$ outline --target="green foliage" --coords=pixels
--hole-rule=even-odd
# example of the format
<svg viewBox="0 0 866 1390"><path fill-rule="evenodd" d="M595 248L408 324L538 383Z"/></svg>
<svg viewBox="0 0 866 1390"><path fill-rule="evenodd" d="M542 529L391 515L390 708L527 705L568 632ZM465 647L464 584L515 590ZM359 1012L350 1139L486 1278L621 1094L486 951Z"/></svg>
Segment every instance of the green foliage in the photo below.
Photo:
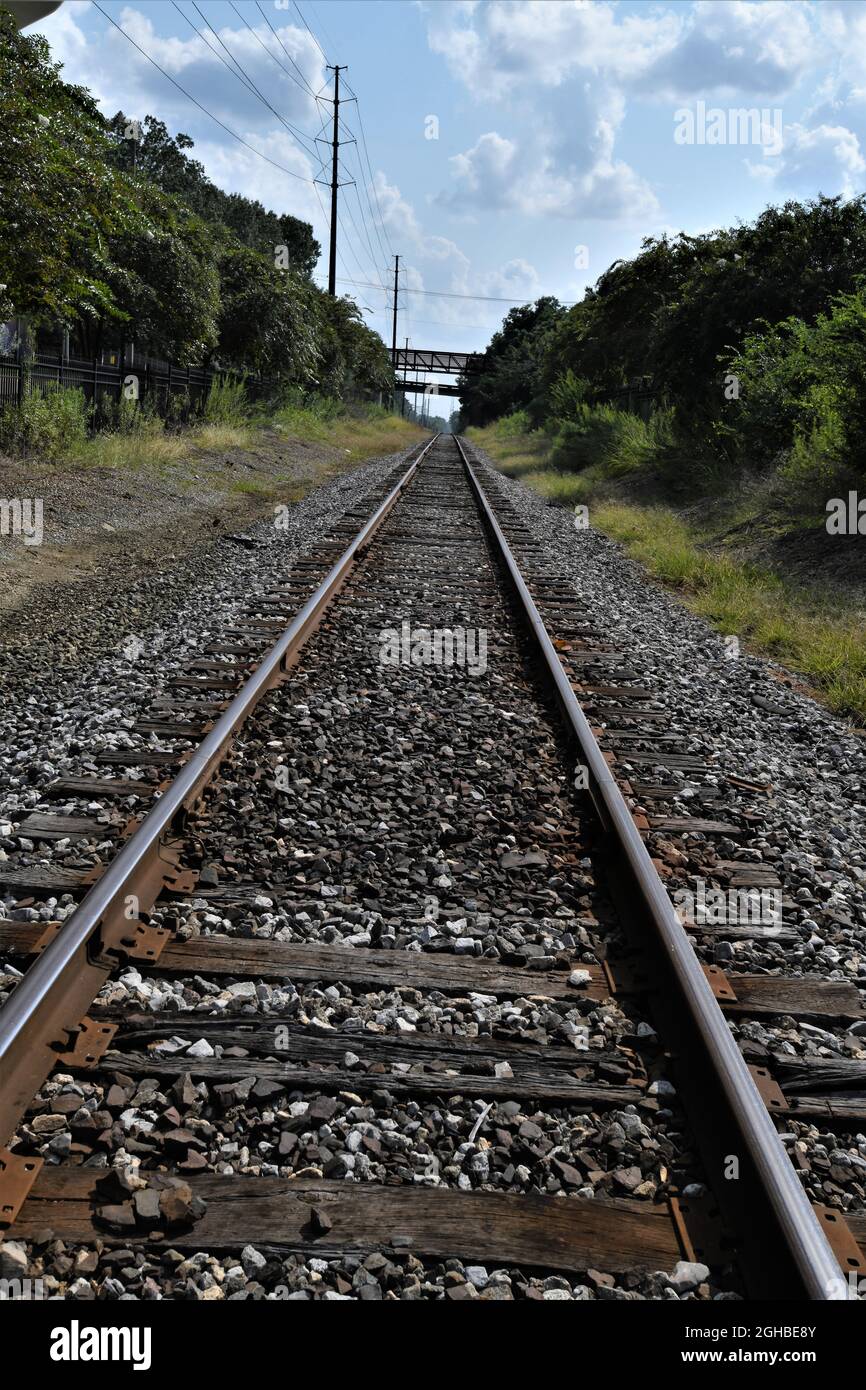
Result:
<svg viewBox="0 0 866 1390"><path fill-rule="evenodd" d="M216 188L189 153L193 141L182 133L172 138L163 122L149 115L138 128L121 112L105 122L87 91L64 83L44 39L19 33L9 14L0 8L0 264L6 288L0 294L0 322L15 313L37 325L64 325L71 331L73 351L91 358L126 341L181 365L212 361L326 395L350 397L393 390L393 373L385 343L367 327L352 300L330 298L309 280L320 250L306 222L267 211L260 203ZM189 402L174 400L170 418L181 419Z"/></svg>
<svg viewBox="0 0 866 1390"><path fill-rule="evenodd" d="M0 409L0 448L8 452L25 455L36 454L50 460L57 459L71 452L86 440L90 411L81 388L60 388L52 385L47 388L44 395L38 392L25 396L21 405L7 405Z"/></svg>
<svg viewBox="0 0 866 1390"><path fill-rule="evenodd" d="M220 358L223 364L269 376L308 381L315 371L318 332L317 307L320 294L310 282L277 269L258 252L236 242L226 234L218 254L221 299L218 324Z"/></svg>
<svg viewBox="0 0 866 1390"><path fill-rule="evenodd" d="M815 495L850 477L852 487L866 475L866 291L836 295L828 313L820 313L811 324L795 317L748 335L742 350L729 364L740 385L740 398L728 413L726 428L741 461L756 466L778 465L780 477L790 485L796 498Z"/></svg>
<svg viewBox="0 0 866 1390"><path fill-rule="evenodd" d="M539 299L534 305L521 306L510 310L500 331L495 334L471 373L460 376L462 427L482 426L517 409L527 409L534 425L540 424L545 414L540 389L542 369L547 349L556 325L565 312L556 299L547 297Z"/></svg>
<svg viewBox="0 0 866 1390"><path fill-rule="evenodd" d="M588 486L640 471L647 474L661 493L678 497L724 491L753 474L776 473L780 499L802 508L849 478L861 484L866 473L866 289L860 286L866 259L866 195L850 200L822 197L768 209L753 223L694 237L683 234L645 240L637 257L612 264L580 303L565 311L551 300L509 314L481 360L481 371L467 381L462 422L479 425L526 410L524 432L542 426L554 441L547 465L557 474L581 472ZM643 386L656 407L647 423L618 407L634 386ZM739 383L732 399L731 377Z"/></svg>
<svg viewBox="0 0 866 1390"><path fill-rule="evenodd" d="M86 90L63 83L45 38L20 35L10 13L0 7L0 234L0 265L6 287L0 319L12 310L40 322L99 316L111 310L113 300L106 279L108 267L106 241L130 213L129 207L114 197L114 179L104 160L106 145L97 108Z"/></svg>
<svg viewBox="0 0 866 1390"><path fill-rule="evenodd" d="M101 429L111 431L125 438L137 438L154 437L164 432L164 424L152 400L139 401L123 397L118 401L103 400L99 411Z"/></svg>
<svg viewBox="0 0 866 1390"><path fill-rule="evenodd" d="M137 202L139 218L126 224L109 242L112 264L106 275L112 291L116 317L121 318L138 341L146 342L151 350L181 365L201 362L217 347L220 282L213 260L212 239L204 223L151 187L141 186Z"/></svg>
<svg viewBox="0 0 866 1390"><path fill-rule="evenodd" d="M211 384L203 409L203 418L206 423L217 424L243 425L250 419L250 406L245 381L236 377L218 377Z"/></svg>
<svg viewBox="0 0 866 1390"><path fill-rule="evenodd" d="M498 433L504 438L518 436L530 431L531 425L528 411L524 409L512 412L496 422Z"/></svg>
<svg viewBox="0 0 866 1390"><path fill-rule="evenodd" d="M221 224L244 246L259 252L273 265L277 247L286 247L289 267L294 274L309 277L321 251L309 225L290 215L270 213L258 201L221 190L208 179L202 165L185 153L195 142L182 132L173 138L162 121L148 114L140 124L138 141L129 138L133 130L131 119L119 111L108 123L109 157L114 166L128 174L134 171L210 224Z"/></svg>
<svg viewBox="0 0 866 1390"><path fill-rule="evenodd" d="M590 394L589 382L584 378L577 377L569 367L566 372L556 378L548 394L549 417L555 420L564 421L577 418L581 407L586 403Z"/></svg>
<svg viewBox="0 0 866 1390"><path fill-rule="evenodd" d="M321 294L317 298L318 321L317 359L315 381L319 392L324 395L345 395L367 391L390 391L393 381L390 355L381 338L367 327L356 304L348 298L336 298Z"/></svg>
<svg viewBox="0 0 866 1390"><path fill-rule="evenodd" d="M550 460L552 469L573 472L592 467L605 478L613 478L634 472L652 462L661 448L671 443L671 419L669 411L655 412L647 423L637 416L605 405L590 406L584 403L574 406L573 418L562 421L556 432Z"/></svg>

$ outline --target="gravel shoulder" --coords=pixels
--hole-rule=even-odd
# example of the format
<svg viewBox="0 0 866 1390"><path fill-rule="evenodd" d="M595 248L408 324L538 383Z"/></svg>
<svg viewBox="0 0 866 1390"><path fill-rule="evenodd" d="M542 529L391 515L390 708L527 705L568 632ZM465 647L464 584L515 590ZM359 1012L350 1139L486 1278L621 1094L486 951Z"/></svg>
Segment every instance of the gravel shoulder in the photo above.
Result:
<svg viewBox="0 0 866 1390"><path fill-rule="evenodd" d="M92 584L110 591L131 587L137 573L160 574L218 543L224 537L266 517L273 518L276 505L292 506L314 488L359 466L346 450L322 443L308 443L270 428L261 431L253 448L194 449L184 458L166 464L117 468L14 460L0 454L0 494L3 498L42 499L44 536L41 545L26 544L22 536L0 534L0 641L7 627L17 628L24 617L29 631L47 637L66 624L70 605L76 608L89 604Z"/></svg>

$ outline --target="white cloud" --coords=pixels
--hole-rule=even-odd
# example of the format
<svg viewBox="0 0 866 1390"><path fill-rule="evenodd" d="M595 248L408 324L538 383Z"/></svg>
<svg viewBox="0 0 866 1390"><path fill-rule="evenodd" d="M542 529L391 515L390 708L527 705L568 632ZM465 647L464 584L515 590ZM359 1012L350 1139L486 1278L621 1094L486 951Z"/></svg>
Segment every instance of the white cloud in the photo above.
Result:
<svg viewBox="0 0 866 1390"><path fill-rule="evenodd" d="M235 71L230 54L262 94L285 119L310 133L319 129L320 120L317 107L279 43L263 23L250 29L223 27L216 31L226 47L190 12L208 41L189 30L189 38L160 37L149 15L128 6L111 15L130 38L108 23L100 34L88 38L79 23L90 6L69 0L60 10L33 28L48 37L54 58L64 64L63 79L88 87L107 116L120 109L139 119L149 112L158 115L173 129L214 131L213 123L152 64L156 63L217 117L236 130L272 127L276 117ZM279 39L315 92L324 82L323 60L310 35L300 28L274 23Z"/></svg>
<svg viewBox="0 0 866 1390"><path fill-rule="evenodd" d="M214 141L202 140L196 144L193 153L204 165L212 181L227 192L235 192L259 201L268 209L281 213L289 213L315 224L318 238L327 240L327 223L323 216L312 185L298 180L270 165L237 142L221 144ZM305 179L313 178L314 168L306 153L296 147L282 127L266 132L246 133L261 153Z"/></svg>
<svg viewBox="0 0 866 1390"><path fill-rule="evenodd" d="M845 126L824 124L811 128L793 124L785 128L782 155L769 163L747 164L752 176L791 189L797 193L837 195L849 198L861 191L866 164L857 135Z"/></svg>
<svg viewBox="0 0 866 1390"><path fill-rule="evenodd" d="M452 327L474 326L479 317L485 317L492 326L501 319L503 305L486 306L470 296L498 296L526 302L538 297L540 281L536 268L524 258L514 258L499 267L484 271L474 269L468 257L453 240L425 232L413 207L380 170L375 173L375 207L381 208L383 225L396 243L402 246L400 284L406 295L406 307L409 318L426 324L433 302L437 321ZM441 299L432 300L422 293L427 287L426 272L434 270L437 290L444 291Z"/></svg>
<svg viewBox="0 0 866 1390"><path fill-rule="evenodd" d="M664 98L693 93L708 95L744 92L778 94L790 88L804 71L817 62L819 43L812 7L804 0L697 0L690 8L681 3L648 7L646 13L633 14L603 0L489 0L478 6L437 4L429 9L428 43L445 58L453 74L481 99L502 98L525 88L554 87L581 75Z"/></svg>
<svg viewBox="0 0 866 1390"><path fill-rule="evenodd" d="M580 70L630 75L638 72L675 41L682 24L673 12L618 17L614 5L598 0L488 0L483 6L472 7L437 4L430 10L429 47L444 56L454 74L478 95L502 97L525 85L555 87Z"/></svg>
<svg viewBox="0 0 866 1390"><path fill-rule="evenodd" d="M613 129L602 123L597 131L596 150L584 170L570 164L558 169L554 158L541 150L538 142L524 147L494 131L481 135L472 148L451 158L454 185L439 201L459 211L469 208L519 211L527 216L604 219L637 219L656 215L659 206L651 187L626 163L613 157Z"/></svg>
<svg viewBox="0 0 866 1390"><path fill-rule="evenodd" d="M822 60L822 40L814 22L815 10L803 0L699 0L685 18L677 41L643 68L636 88L646 95L668 99L680 97L726 97L779 98L792 89L799 79Z"/></svg>

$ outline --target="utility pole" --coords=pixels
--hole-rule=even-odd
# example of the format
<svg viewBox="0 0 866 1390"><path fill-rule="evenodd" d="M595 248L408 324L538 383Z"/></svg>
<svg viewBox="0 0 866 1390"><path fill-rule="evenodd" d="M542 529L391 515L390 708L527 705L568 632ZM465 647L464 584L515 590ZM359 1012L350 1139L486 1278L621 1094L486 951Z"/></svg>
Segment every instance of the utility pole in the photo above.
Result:
<svg viewBox="0 0 866 1390"><path fill-rule="evenodd" d="M392 371L396 374L397 366L397 311L399 280L399 255L395 255L394 286L393 319L392 322ZM396 375L395 376L395 391L396 389ZM393 408L393 395L392 397L392 410Z"/></svg>
<svg viewBox="0 0 866 1390"><path fill-rule="evenodd" d="M405 404L406 392L404 387L401 397L401 417L405 416ZM408 356L409 339L407 335L405 342L406 352Z"/></svg>
<svg viewBox="0 0 866 1390"><path fill-rule="evenodd" d="M393 320L392 331L392 364L395 371L397 362L397 312L399 281L399 264L400 256L395 254L394 287Z"/></svg>
<svg viewBox="0 0 866 1390"><path fill-rule="evenodd" d="M328 65L328 70L335 71L334 108L333 121L330 236L328 292L331 296L335 296L336 276L337 215L338 187L339 113L339 74L347 65Z"/></svg>

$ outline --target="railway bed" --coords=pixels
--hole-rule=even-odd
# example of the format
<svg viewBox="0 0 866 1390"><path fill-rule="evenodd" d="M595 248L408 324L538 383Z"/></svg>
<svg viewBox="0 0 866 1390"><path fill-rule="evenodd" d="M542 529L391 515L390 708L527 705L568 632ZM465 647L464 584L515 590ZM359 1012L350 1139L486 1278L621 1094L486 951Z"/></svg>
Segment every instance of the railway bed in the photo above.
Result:
<svg viewBox="0 0 866 1390"><path fill-rule="evenodd" d="M716 961L713 925L682 926L665 890L696 876L726 892L781 887L773 874L739 856L758 820L712 771L712 749L666 732L664 707L642 683L637 658L605 639L604 615L589 611L469 456L460 442L439 435L398 480L372 517L349 515L189 668L131 733L129 749L98 753L65 770L19 833L35 847L0 866L12 918L0 921L0 950L23 974L0 1013L6 1238L73 1277L148 1297L286 1296L468 1298L843 1298L863 1266L866 1219L835 1201L809 1202L810 1164L790 1135L798 1124L858 1130L866 1117L863 1062L749 1062L748 1021L796 1016L841 1032L864 1016L854 983L784 975L774 954L758 972L725 974ZM678 776L694 778L697 814L670 813ZM45 905L68 894L80 904L63 922L45 921ZM754 940L785 941L785 927L743 926Z"/></svg>

